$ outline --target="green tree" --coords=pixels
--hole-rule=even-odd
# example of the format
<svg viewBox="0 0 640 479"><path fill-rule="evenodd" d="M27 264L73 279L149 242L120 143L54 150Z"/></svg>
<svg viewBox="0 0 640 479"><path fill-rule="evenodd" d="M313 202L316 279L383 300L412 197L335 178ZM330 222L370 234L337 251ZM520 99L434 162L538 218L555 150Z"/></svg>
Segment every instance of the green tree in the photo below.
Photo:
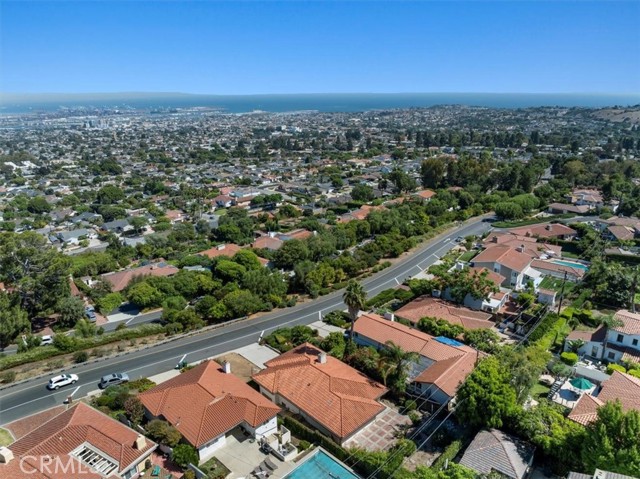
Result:
<svg viewBox="0 0 640 479"><path fill-rule="evenodd" d="M396 193L400 193L413 191L417 186L417 184L415 180L405 172L399 168L395 168L389 175L389 179L394 185L394 189Z"/></svg>
<svg viewBox="0 0 640 479"><path fill-rule="evenodd" d="M276 252L274 256L274 263L279 268L290 270L294 268L295 265L309 258L309 251L306 244L302 241L293 239L284 242L284 243Z"/></svg>
<svg viewBox="0 0 640 479"><path fill-rule="evenodd" d="M457 391L456 414L461 422L474 427L488 427L500 428L517 408L517 395L511 384L511 372L505 369L496 357L488 357L481 361L475 369L466 379Z"/></svg>
<svg viewBox="0 0 640 479"><path fill-rule="evenodd" d="M145 217L141 216L134 216L136 217L132 217L128 220L130 225L133 227L135 232L138 233L142 232L147 224L147 220Z"/></svg>
<svg viewBox="0 0 640 479"><path fill-rule="evenodd" d="M65 327L74 327L76 323L84 317L84 305L83 301L75 297L68 296L60 299L56 307L56 311L59 315L58 323Z"/></svg>
<svg viewBox="0 0 640 479"><path fill-rule="evenodd" d="M499 349L500 338L493 330L486 328L479 328L481 329L465 330L463 338L465 343L481 351L493 354Z"/></svg>
<svg viewBox="0 0 640 479"><path fill-rule="evenodd" d="M136 396L131 396L125 401L124 406L128 419L136 426L140 424L144 416L144 407L140 399Z"/></svg>
<svg viewBox="0 0 640 479"><path fill-rule="evenodd" d="M368 202L374 200L375 196L373 188L365 184L358 184L353 187L351 192L351 196L355 201Z"/></svg>
<svg viewBox="0 0 640 479"><path fill-rule="evenodd" d="M607 403L598 409L596 420L587 426L585 435L582 442L581 458L584 469L592 474L596 468L620 474L635 475L640 471L640 413L636 410L631 410L624 412L619 401Z"/></svg>
<svg viewBox="0 0 640 479"><path fill-rule="evenodd" d="M359 312L365 307L367 300L367 295L362 285L356 279L351 279L348 283L342 297L344 304L347 306L349 315L351 320L350 331L350 340L353 341L353 334L355 323L358 317Z"/></svg>
<svg viewBox="0 0 640 479"><path fill-rule="evenodd" d="M224 297L223 302L231 318L236 318L248 316L259 311L264 307L264 303L260 299L260 298L249 291L245 290L238 290L231 292Z"/></svg>
<svg viewBox="0 0 640 479"><path fill-rule="evenodd" d="M82 318L76 322L74 329L77 335L84 338L89 338L95 336L97 329L95 323L90 322L86 319Z"/></svg>
<svg viewBox="0 0 640 479"><path fill-rule="evenodd" d="M31 199L30 199L27 207L28 211L34 214L43 214L48 212L51 210L51 206L49 204L43 196L37 196Z"/></svg>
<svg viewBox="0 0 640 479"><path fill-rule="evenodd" d="M144 281L142 281L135 284L128 289L127 296L128 300L140 308L147 308L160 306L164 298L163 293L155 287Z"/></svg>
<svg viewBox="0 0 640 479"><path fill-rule="evenodd" d="M422 183L425 188L440 188L444 182L444 176L446 172L446 164L444 158L434 157L424 159L421 165L421 175Z"/></svg>
<svg viewBox="0 0 640 479"><path fill-rule="evenodd" d="M31 332L31 326L26 312L20 309L17 300L5 292L0 292L0 350L4 350L7 346L21 334Z"/></svg>
<svg viewBox="0 0 640 479"><path fill-rule="evenodd" d="M199 462L199 458L198 453L195 448L188 444L179 444L173 449L172 456L172 460L178 465L183 468L187 468L189 464L197 465Z"/></svg>
<svg viewBox="0 0 640 479"><path fill-rule="evenodd" d="M114 185L107 185L98 190L97 195L98 203L105 205L115 204L125 199L125 195L121 188Z"/></svg>
<svg viewBox="0 0 640 479"><path fill-rule="evenodd" d="M496 204L494 209L497 216L502 219L509 220L519 219L524 217L524 213L521 206L519 204L512 202L501 202Z"/></svg>
<svg viewBox="0 0 640 479"><path fill-rule="evenodd" d="M215 267L215 275L225 281L240 281L246 272L246 268L242 265L230 260L222 258L218 261Z"/></svg>
<svg viewBox="0 0 640 479"><path fill-rule="evenodd" d="M159 443L171 447L176 447L182 438L181 433L167 422L159 419L154 419L149 422L145 428L150 438Z"/></svg>
<svg viewBox="0 0 640 479"><path fill-rule="evenodd" d="M412 363L416 363L420 357L417 352L409 351L405 351L403 348L389 340L385 342L385 347L381 351L381 357L385 358L388 363L392 365L393 369L389 378L392 390L396 395L401 394L405 391L410 368Z"/></svg>
<svg viewBox="0 0 640 479"><path fill-rule="evenodd" d="M235 262L243 266L247 270L258 270L263 269L262 263L261 263L259 258L254 252L249 249L242 249L235 254L232 259Z"/></svg>

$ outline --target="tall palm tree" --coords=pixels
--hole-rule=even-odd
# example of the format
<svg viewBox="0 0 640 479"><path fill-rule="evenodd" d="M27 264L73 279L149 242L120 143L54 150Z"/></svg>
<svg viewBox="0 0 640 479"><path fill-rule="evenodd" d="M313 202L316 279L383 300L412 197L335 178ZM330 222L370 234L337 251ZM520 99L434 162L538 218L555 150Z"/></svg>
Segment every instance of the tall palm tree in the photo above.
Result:
<svg viewBox="0 0 640 479"><path fill-rule="evenodd" d="M406 377L408 376L410 363L417 363L420 357L417 352L405 351L403 348L389 340L385 343L385 347L381 351L381 356L387 359L389 363L393 365L393 371L392 375L393 379L393 388L396 393L405 392L399 390L399 385L401 380L404 388Z"/></svg>
<svg viewBox="0 0 640 479"><path fill-rule="evenodd" d="M343 300L348 309L348 313L351 319L350 336L351 341L353 341L353 332L355 323L358 317L358 313L365 307L366 301L366 292L360 283L354 279L350 279L343 294Z"/></svg>
<svg viewBox="0 0 640 479"><path fill-rule="evenodd" d="M605 332L603 344L603 355L602 359L606 359L604 355L607 348L608 340L608 336L609 330L615 328L620 327L625 325L620 319L616 318L614 314L607 314L600 318L601 325L605 327Z"/></svg>

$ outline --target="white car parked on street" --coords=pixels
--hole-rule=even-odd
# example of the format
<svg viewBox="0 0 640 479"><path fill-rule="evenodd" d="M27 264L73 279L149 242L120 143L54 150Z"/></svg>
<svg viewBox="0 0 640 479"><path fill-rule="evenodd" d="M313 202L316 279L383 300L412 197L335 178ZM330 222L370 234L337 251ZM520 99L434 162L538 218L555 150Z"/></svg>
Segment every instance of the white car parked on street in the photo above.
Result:
<svg viewBox="0 0 640 479"><path fill-rule="evenodd" d="M46 387L50 390L56 390L61 387L76 383L80 377L74 374L61 374L61 375L51 378Z"/></svg>

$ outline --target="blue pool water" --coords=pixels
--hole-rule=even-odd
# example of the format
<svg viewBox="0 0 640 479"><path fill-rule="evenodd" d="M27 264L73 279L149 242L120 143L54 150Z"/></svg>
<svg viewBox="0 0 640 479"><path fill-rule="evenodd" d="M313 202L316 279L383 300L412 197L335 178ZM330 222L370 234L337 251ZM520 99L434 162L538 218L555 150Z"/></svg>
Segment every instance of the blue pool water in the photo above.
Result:
<svg viewBox="0 0 640 479"><path fill-rule="evenodd" d="M587 271L589 267L579 263L578 263L559 260L553 260L552 262L556 264L559 264L564 266L576 268L577 269L581 269Z"/></svg>
<svg viewBox="0 0 640 479"><path fill-rule="evenodd" d="M285 479L361 479L351 472L323 451L320 450L304 462L298 467L285 477Z"/></svg>

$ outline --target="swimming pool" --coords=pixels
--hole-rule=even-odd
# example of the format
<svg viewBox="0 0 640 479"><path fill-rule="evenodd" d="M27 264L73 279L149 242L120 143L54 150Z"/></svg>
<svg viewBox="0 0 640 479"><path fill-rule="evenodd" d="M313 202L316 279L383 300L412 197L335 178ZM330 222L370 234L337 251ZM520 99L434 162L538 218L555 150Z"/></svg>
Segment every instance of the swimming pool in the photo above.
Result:
<svg viewBox="0 0 640 479"><path fill-rule="evenodd" d="M559 264L564 266L571 267L578 269L581 269L585 271L589 270L588 266L575 262L571 262L560 260L553 260L552 262L556 264Z"/></svg>
<svg viewBox="0 0 640 479"><path fill-rule="evenodd" d="M287 479L360 479L359 477L347 469L324 451L320 449L284 478Z"/></svg>

